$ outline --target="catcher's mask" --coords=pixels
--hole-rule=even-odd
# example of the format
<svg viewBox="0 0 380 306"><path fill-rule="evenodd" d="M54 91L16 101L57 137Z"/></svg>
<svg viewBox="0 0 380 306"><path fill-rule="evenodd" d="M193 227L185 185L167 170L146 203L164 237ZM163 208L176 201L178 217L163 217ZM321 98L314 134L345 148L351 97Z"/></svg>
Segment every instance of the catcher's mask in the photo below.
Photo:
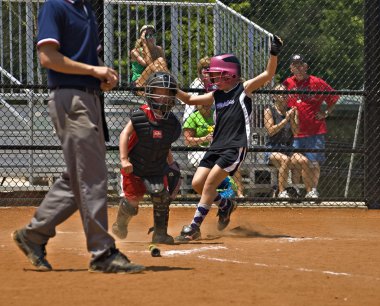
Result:
<svg viewBox="0 0 380 306"><path fill-rule="evenodd" d="M212 57L210 61L210 67L202 71L202 73L206 82L214 86L219 87L219 85L225 84L227 85L235 83L237 79L240 79L241 73L241 66L239 61L234 54L223 54Z"/></svg>
<svg viewBox="0 0 380 306"><path fill-rule="evenodd" d="M166 72L156 72L151 74L146 82L145 89L145 96L146 100L154 115L156 119L168 119L170 112L175 105L177 89L177 82L174 77L170 74Z"/></svg>

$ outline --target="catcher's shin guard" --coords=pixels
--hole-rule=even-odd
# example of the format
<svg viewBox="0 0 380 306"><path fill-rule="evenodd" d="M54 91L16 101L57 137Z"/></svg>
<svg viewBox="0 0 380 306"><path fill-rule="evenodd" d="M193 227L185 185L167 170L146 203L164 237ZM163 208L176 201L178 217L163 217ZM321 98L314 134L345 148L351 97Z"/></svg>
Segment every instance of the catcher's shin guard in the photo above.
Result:
<svg viewBox="0 0 380 306"><path fill-rule="evenodd" d="M169 209L170 201L168 192L164 192L160 195L152 195L153 207L154 226L153 231L154 231L152 239L152 243L170 244L174 244L174 240L172 236L168 235L167 232L169 216Z"/></svg>
<svg viewBox="0 0 380 306"><path fill-rule="evenodd" d="M124 197L120 202L116 220L114 224L112 226L112 231L118 238L123 239L127 237L128 231L128 225L133 216L136 216L138 212L138 208L133 207Z"/></svg>

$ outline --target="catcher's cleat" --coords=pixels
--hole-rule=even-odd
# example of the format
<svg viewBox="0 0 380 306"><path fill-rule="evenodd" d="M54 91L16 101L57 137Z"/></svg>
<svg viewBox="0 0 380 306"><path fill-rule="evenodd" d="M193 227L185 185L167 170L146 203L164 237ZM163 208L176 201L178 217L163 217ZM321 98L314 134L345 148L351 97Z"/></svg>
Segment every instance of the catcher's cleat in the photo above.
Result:
<svg viewBox="0 0 380 306"><path fill-rule="evenodd" d="M46 250L45 248L46 244L40 245L27 240L24 236L21 230L17 230L12 233L12 237L14 241L20 250L27 256L29 260L38 270L43 271L51 271L52 267L46 259Z"/></svg>
<svg viewBox="0 0 380 306"><path fill-rule="evenodd" d="M235 202L229 199L227 199L228 203L228 205L224 210L218 209L218 211L217 215L219 218L217 228L220 231L224 230L228 225L230 222L230 217L232 213L236 208L237 206Z"/></svg>
<svg viewBox="0 0 380 306"><path fill-rule="evenodd" d="M199 228L195 228L190 225L185 225L182 230L180 234L180 235L175 238L175 241L181 243L185 243L201 239L201 233Z"/></svg>
<svg viewBox="0 0 380 306"><path fill-rule="evenodd" d="M108 273L116 273L120 274L129 273L137 273L141 272L146 269L144 266L135 264L130 261L126 256L117 249L112 247L102 255L98 258L94 259L90 264L89 271L91 272Z"/></svg>
<svg viewBox="0 0 380 306"><path fill-rule="evenodd" d="M166 233L157 233L155 230L152 237L152 243L163 244L173 245L174 243L174 238Z"/></svg>

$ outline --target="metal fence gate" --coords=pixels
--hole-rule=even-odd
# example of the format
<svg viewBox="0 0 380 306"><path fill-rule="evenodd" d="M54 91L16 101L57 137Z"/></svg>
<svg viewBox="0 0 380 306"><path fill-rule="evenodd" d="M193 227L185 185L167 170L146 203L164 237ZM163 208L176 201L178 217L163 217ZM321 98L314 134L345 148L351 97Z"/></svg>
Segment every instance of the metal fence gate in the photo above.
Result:
<svg viewBox="0 0 380 306"><path fill-rule="evenodd" d="M253 2L249 1L140 1L106 0L91 2L98 17L103 44L103 56L105 64L115 68L120 75L119 88L104 95L106 116L111 139L108 145L107 163L109 167L109 192L111 199L119 196L119 171L118 138L122 129L128 121L130 111L145 102L142 98L133 94L131 86L131 64L130 53L140 35L139 31L143 25L150 24L155 27L157 36L156 43L163 48L170 71L178 80L182 88L192 91L189 87L196 76L197 62L203 57L223 53L234 53L241 61L243 79L250 79L265 70L272 33L278 33L285 41L284 51L280 54L276 78L267 86L255 94L251 124L252 136L248 154L241 171L244 188L244 198L239 198L242 204L274 205L347 206L361 206L368 201L368 186L372 186L374 179L367 180L369 159L376 161L377 155L366 155L368 147L374 148L365 129L373 131L374 124L365 126L369 116L364 97L365 71L373 70L371 65L364 66L366 59L364 55L365 47L379 40L374 38L365 45L365 26L371 28L373 10L367 8L378 4L374 2L340 0L333 4L328 1L305 0L301 3L295 0L275 1L261 0ZM38 11L43 2L35 1L10 1L0 1L0 163L2 180L0 185L1 201L9 203L22 199L24 204L34 197L40 199L43 194L37 192L47 190L65 168L58 141L46 110L48 95L46 84L46 71L40 67L35 44ZM294 187L301 187L301 197L290 201L273 197L278 186L278 170L264 161L264 152L271 151L265 146L268 137L263 118L264 109L272 103L273 86L291 76L289 69L291 54L302 53L309 66L309 74L322 78L336 90L329 93L289 92L285 94L322 95L340 95L334 111L327 120L328 132L326 136L326 160L321 166L318 188L320 196L316 202L304 198L303 183ZM200 148L186 148L182 136L173 146L176 159L181 165L184 182L178 201L196 200L198 196L191 190L191 177L196 169L189 164L188 153ZM185 106L179 102L175 108L176 115L182 119ZM368 104L373 106L372 117L376 114L375 104ZM311 150L297 150L302 154ZM289 186L294 185L289 177ZM371 202L376 202L373 195Z"/></svg>

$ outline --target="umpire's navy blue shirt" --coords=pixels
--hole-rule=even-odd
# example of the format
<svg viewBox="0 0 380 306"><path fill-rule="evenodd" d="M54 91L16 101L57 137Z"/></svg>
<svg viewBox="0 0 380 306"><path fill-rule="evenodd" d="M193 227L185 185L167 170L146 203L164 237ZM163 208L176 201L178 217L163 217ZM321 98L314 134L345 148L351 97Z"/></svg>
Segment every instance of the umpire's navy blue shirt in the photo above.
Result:
<svg viewBox="0 0 380 306"><path fill-rule="evenodd" d="M52 43L58 45L58 51L72 60L96 66L98 66L98 54L99 40L96 20L90 5L82 0L47 0L42 7L39 13L38 20L38 28L37 47L47 43ZM101 83L98 79L88 75L81 75L65 74L48 69L48 87L53 88L59 86L81 86L90 88L99 89Z"/></svg>

